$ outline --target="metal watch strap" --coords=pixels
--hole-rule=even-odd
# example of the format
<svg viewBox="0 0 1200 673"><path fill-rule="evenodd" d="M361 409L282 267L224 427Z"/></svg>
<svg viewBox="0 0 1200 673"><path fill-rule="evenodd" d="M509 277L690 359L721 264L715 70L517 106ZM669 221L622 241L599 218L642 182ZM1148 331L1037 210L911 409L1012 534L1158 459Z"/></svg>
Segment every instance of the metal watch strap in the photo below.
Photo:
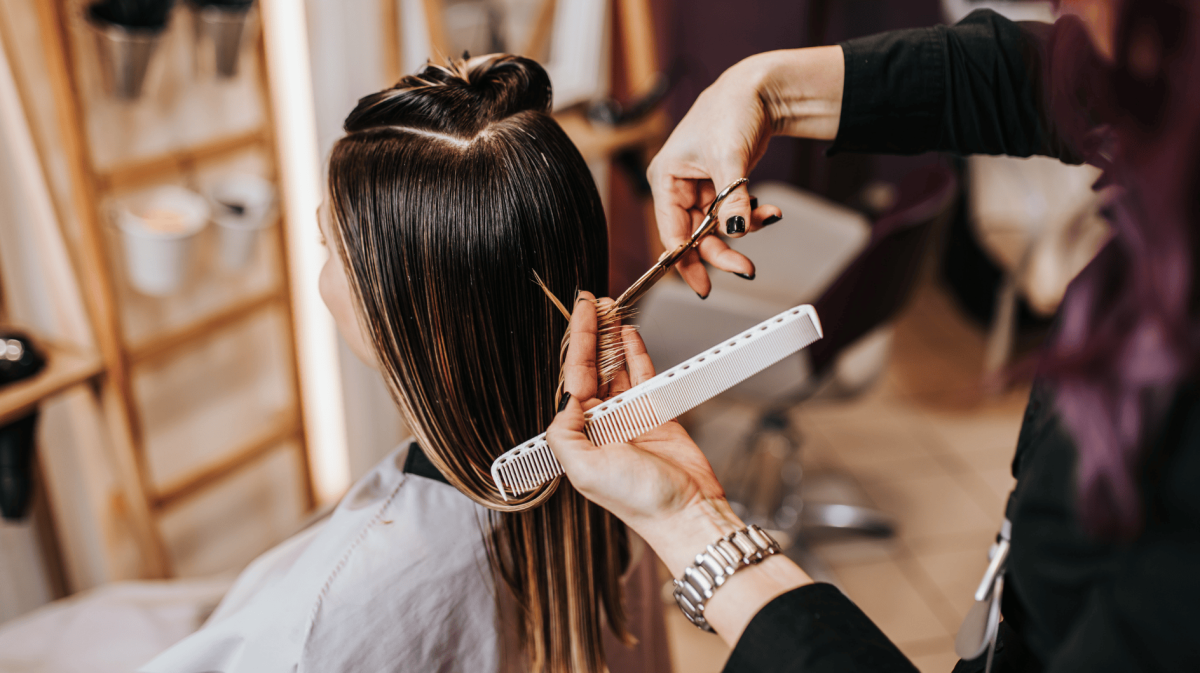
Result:
<svg viewBox="0 0 1200 673"><path fill-rule="evenodd" d="M674 597L682 612L692 624L707 632L714 632L703 615L707 600L713 596L715 590L723 585L730 576L744 567L758 563L767 557L781 552L781 546L757 525L751 525L719 539L695 557L694 564L685 568L683 578L674 580Z"/></svg>

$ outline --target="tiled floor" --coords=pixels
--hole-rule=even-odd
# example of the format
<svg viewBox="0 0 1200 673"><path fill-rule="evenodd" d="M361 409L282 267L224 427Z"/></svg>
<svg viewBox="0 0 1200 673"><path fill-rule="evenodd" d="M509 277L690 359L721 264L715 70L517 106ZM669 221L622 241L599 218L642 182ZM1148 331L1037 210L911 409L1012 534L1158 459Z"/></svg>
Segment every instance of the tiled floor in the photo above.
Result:
<svg viewBox="0 0 1200 673"><path fill-rule="evenodd" d="M962 319L938 287L924 286L897 324L890 366L873 388L853 400L812 401L794 411L794 421L804 436L805 484L823 472L847 474L863 500L893 515L899 524L898 536L886 541L847 538L813 542L812 551L829 567L836 582L925 673L947 673L956 661L952 641L986 563L986 552L1001 520L1004 501L1013 482L1008 470L1029 388L1019 385L1001 394L987 394L980 385L984 340L982 332ZM667 611L676 671L691 673L719 672L729 652L720 640L691 627L675 609ZM693 430L706 451L731 444L754 415L754 410L726 404L703 410L704 421L693 420Z"/></svg>

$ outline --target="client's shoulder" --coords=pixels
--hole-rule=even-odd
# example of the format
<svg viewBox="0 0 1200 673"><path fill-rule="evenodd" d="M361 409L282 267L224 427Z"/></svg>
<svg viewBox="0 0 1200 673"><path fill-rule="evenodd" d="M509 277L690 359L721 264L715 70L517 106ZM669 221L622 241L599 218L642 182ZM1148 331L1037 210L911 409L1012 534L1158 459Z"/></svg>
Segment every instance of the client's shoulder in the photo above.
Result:
<svg viewBox="0 0 1200 673"><path fill-rule="evenodd" d="M360 670L382 670L398 661L421 662L436 652L475 661L481 668L464 667L460 670L490 670L496 641L494 585L482 535L487 523L487 511L439 479L413 472L413 447L391 455L392 465L378 470L379 486L390 482L393 468L401 473L396 487L385 494L362 481L354 489L369 486L372 494L350 492L340 508L352 505L354 497L372 503L373 514L333 568L318 600L305 648L309 667L326 657L354 650L357 664L370 664Z"/></svg>
<svg viewBox="0 0 1200 673"><path fill-rule="evenodd" d="M485 553L482 533L487 525L487 511L450 486L423 454L416 442L408 442L391 453L351 488L336 509L322 534L330 545L339 548L339 557L332 566L327 588L333 587L335 582L376 585L390 576L399 582L409 577L417 582L403 581L407 585L418 586L423 578L458 573L464 565L474 565ZM370 571L359 578L352 575L359 566ZM382 560L386 560L386 568L373 567Z"/></svg>

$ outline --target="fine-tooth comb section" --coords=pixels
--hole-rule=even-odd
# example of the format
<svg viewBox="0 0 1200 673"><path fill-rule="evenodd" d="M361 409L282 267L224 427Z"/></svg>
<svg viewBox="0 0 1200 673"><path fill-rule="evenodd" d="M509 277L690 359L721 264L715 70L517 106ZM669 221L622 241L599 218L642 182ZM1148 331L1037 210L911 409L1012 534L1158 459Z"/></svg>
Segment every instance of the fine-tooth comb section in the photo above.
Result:
<svg viewBox="0 0 1200 673"><path fill-rule="evenodd" d="M663 424L652 403L647 397L630 396L626 393L602 405L597 409L598 413L584 414L587 420L586 433L593 443L600 445L627 441Z"/></svg>
<svg viewBox="0 0 1200 673"><path fill-rule="evenodd" d="M594 444L602 445L629 441L695 407L823 337L819 320L811 306L805 305L790 309L754 327L726 340L585 413L585 433ZM503 498L533 490L564 473L547 444L544 433L501 455L492 465L491 474Z"/></svg>

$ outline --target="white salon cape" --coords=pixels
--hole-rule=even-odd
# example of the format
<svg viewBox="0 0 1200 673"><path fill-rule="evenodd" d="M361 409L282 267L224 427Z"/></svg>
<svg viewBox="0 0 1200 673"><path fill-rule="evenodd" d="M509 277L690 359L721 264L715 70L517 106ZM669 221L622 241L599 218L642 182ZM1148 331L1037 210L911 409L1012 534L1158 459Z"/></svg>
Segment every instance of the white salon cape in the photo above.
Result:
<svg viewBox="0 0 1200 673"><path fill-rule="evenodd" d="M154 673L386 672L391 671L502 673L525 670L515 635L515 609L510 599L498 609L480 528L486 511L445 483L431 465L406 442L354 486L331 516L262 555L231 582L229 577L112 583L56 602L0 626L0 671L39 673L128 673L134 669ZM603 646L612 673L659 673L671 670L656 559L632 536L635 563L624 580L629 627L640 643L632 648L621 646L605 629ZM196 621L212 613L201 627Z"/></svg>
<svg viewBox="0 0 1200 673"><path fill-rule="evenodd" d="M492 574L486 557L481 532L486 524L486 510L447 484L403 471L410 444L406 441L353 487L327 521L302 532L257 558L241 575L204 626L140 668L143 673L317 673L405 671L490 673L501 669L500 633Z"/></svg>

